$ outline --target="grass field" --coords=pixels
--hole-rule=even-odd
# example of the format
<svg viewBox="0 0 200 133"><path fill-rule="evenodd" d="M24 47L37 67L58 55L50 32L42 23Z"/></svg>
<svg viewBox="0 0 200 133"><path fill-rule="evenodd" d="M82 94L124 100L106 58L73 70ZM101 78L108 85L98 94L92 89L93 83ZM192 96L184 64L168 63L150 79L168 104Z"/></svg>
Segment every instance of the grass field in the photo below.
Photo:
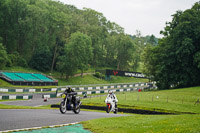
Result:
<svg viewBox="0 0 200 133"><path fill-rule="evenodd" d="M93 120L82 122L84 128L88 129L93 132L98 133L102 133L106 132L113 133L146 133L175 133L173 132L180 133L190 133L188 132L196 133L200 132L200 103L196 104L195 103L200 97L200 87L194 87L190 88L179 89L158 91L142 92L129 92L117 94L117 96L119 101L118 105L121 107L129 106L129 108L135 108L151 110L158 110L168 112L190 112L195 114L168 115L132 115L123 117L115 118L105 118ZM106 97L96 97L98 98L84 99L82 100L84 104L88 104L105 106L104 101Z"/></svg>

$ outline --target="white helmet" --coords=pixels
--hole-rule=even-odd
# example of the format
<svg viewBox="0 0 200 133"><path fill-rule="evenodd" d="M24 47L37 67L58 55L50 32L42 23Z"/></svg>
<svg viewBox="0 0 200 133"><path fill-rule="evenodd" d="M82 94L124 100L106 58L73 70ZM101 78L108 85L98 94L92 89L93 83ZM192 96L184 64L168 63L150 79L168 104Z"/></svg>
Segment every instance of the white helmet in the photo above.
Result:
<svg viewBox="0 0 200 133"><path fill-rule="evenodd" d="M111 90L109 90L109 94L112 94L114 92Z"/></svg>

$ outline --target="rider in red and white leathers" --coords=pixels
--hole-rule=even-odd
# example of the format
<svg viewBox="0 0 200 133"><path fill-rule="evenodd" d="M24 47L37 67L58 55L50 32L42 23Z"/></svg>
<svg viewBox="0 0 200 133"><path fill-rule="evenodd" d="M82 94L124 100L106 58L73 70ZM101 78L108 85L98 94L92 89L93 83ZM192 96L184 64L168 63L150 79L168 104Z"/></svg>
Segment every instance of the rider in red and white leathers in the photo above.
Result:
<svg viewBox="0 0 200 133"><path fill-rule="evenodd" d="M108 94L109 93L107 96L107 100L109 97L112 99L111 106L112 104L112 109L117 108L117 104L118 100L116 96L113 92L112 90L109 90Z"/></svg>

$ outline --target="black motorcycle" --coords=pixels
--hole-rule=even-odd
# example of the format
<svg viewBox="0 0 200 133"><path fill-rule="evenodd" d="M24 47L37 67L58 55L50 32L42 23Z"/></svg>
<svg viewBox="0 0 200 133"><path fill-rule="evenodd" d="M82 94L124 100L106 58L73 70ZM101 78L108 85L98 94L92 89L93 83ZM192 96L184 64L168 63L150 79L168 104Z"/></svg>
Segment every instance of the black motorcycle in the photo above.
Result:
<svg viewBox="0 0 200 133"><path fill-rule="evenodd" d="M76 114L79 114L80 110L80 105L83 103L80 101L80 97L75 96L78 94L76 92L66 93L65 92L61 95L62 97L62 102L60 104L60 111L62 114L66 113L67 110L74 110L72 111Z"/></svg>

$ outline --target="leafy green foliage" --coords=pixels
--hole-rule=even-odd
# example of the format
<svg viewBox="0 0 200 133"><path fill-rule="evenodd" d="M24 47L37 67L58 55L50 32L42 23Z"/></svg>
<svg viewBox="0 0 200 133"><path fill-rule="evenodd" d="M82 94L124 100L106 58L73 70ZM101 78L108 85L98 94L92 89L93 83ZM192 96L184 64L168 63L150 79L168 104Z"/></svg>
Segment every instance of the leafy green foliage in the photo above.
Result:
<svg viewBox="0 0 200 133"><path fill-rule="evenodd" d="M31 60L31 63L30 64L32 67L33 68L44 72L50 70L51 62L51 58L52 60L51 55L52 57L50 50L49 51L48 47L41 47L43 48L38 48L40 49L36 50Z"/></svg>
<svg viewBox="0 0 200 133"><path fill-rule="evenodd" d="M65 45L65 56L64 54L61 58L60 56L60 61L58 62L59 68L59 69L61 72L65 72L67 76L69 76L73 74L78 69L82 70L81 71L82 74L83 72L83 71L88 69L89 65L88 65L90 60L92 59L92 50L91 41L90 37L82 33L78 32L77 33L73 33L69 42L69 44Z"/></svg>
<svg viewBox="0 0 200 133"><path fill-rule="evenodd" d="M0 42L0 69L4 68L7 62L7 53L5 48Z"/></svg>
<svg viewBox="0 0 200 133"><path fill-rule="evenodd" d="M152 48L148 48L146 51L149 53L145 53L146 73L153 76L153 80L157 81L157 86L158 84L159 89L167 89L171 87L171 86L176 87L180 87L195 86L200 85L200 79L198 78L200 73L199 64L199 53L200 49L199 45L200 37L200 9L199 11L200 4L198 1L192 8L187 10L183 12L178 10L173 16L172 22L167 23L165 29L161 32L165 37L160 40L158 46Z"/></svg>
<svg viewBox="0 0 200 133"><path fill-rule="evenodd" d="M13 54L8 54L8 59L7 66L11 67L12 66L16 66L27 67L28 66L26 60L22 57L20 56L18 52L14 51L16 52L11 53Z"/></svg>
<svg viewBox="0 0 200 133"><path fill-rule="evenodd" d="M137 70L141 61L140 58L143 45L138 45L139 38L142 43L146 42L155 43L156 39L152 36L147 38L139 36L132 38L128 35L125 35L124 30L121 26L108 20L103 14L91 9L84 8L82 11L71 5L65 5L60 2L52 0L0 0L0 37L8 55L8 58L6 66L18 66L31 67L43 71L47 71L51 70L51 74L55 70L68 77L72 75L77 69L82 72L88 69L89 66L96 68L101 67L109 67L122 70ZM81 34L90 38L85 40L83 36L79 42L78 38L74 39L74 34Z"/></svg>
<svg viewBox="0 0 200 133"><path fill-rule="evenodd" d="M134 53L134 46L133 42L129 36L125 36L121 35L118 39L117 42L118 42L116 46L117 46L117 68L120 70L125 70L125 69L127 70L129 63L130 62L132 61Z"/></svg>
<svg viewBox="0 0 200 133"><path fill-rule="evenodd" d="M97 72L93 75L96 77L101 79L105 79L105 75L101 74L103 73Z"/></svg>

